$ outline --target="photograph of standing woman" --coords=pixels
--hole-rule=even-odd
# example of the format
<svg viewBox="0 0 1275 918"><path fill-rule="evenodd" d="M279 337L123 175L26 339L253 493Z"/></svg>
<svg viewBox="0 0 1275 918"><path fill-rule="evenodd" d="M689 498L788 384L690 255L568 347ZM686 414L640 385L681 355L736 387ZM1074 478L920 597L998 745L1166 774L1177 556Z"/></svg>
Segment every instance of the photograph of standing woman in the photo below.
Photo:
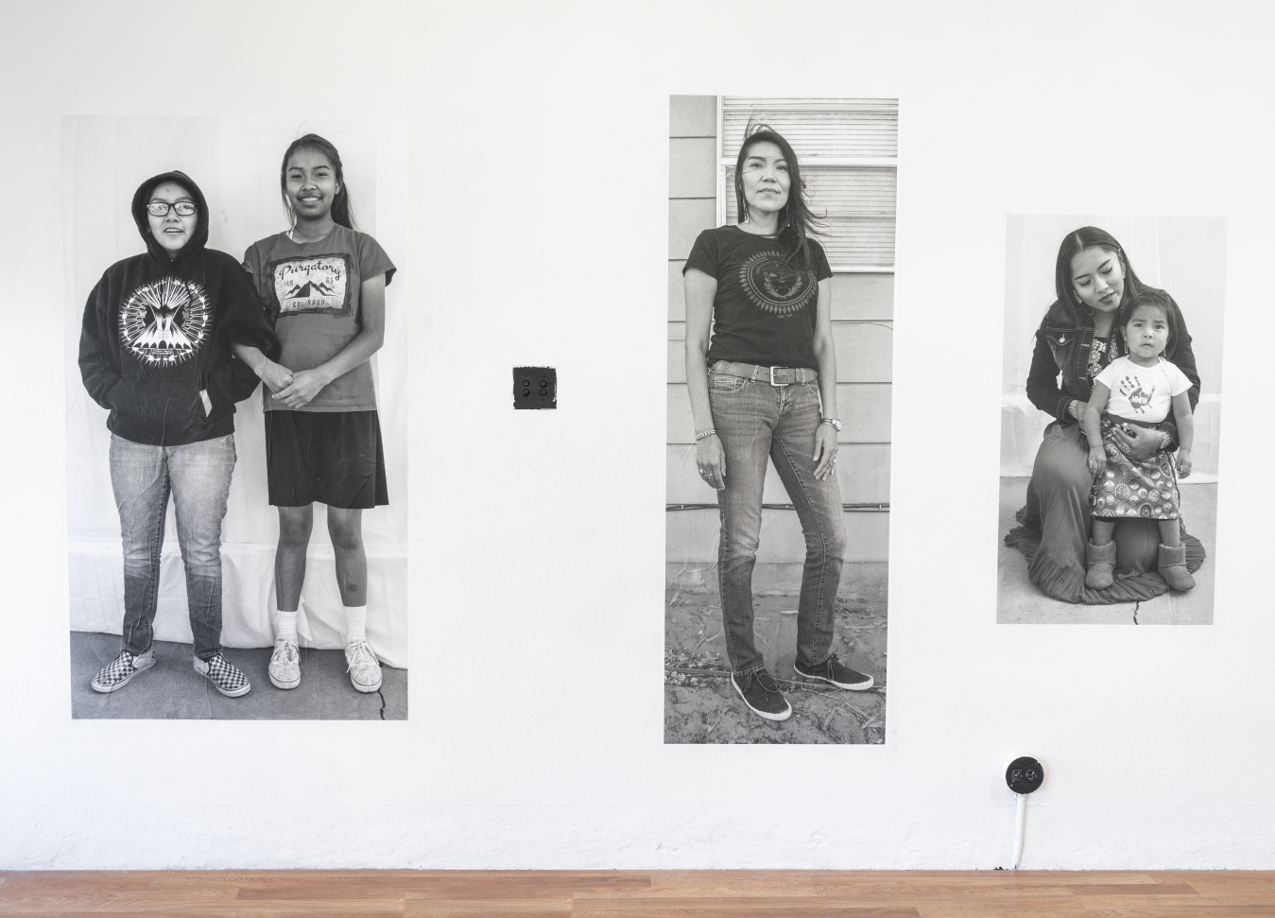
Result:
<svg viewBox="0 0 1275 918"><path fill-rule="evenodd" d="M830 268L822 247L809 235L813 230L795 153L782 136L763 125L747 134L735 172L740 222L702 233L685 264L687 383L695 424L699 475L718 492L722 521L720 575L723 624L733 689L752 712L765 720L785 721L793 710L769 672L754 642L751 574L760 537L763 490L767 463L772 461L796 507L808 547L798 612L795 675L855 692L872 688L873 678L842 663L831 650L835 600L847 543L837 478L837 435L843 426L837 412L836 358L830 325Z"/></svg>
<svg viewBox="0 0 1275 918"><path fill-rule="evenodd" d="M382 669L365 636L368 612L367 563L362 534L362 511L388 504L384 451L369 360L384 343L385 290L397 269L375 239L354 229L351 199L338 150L322 136L308 133L288 146L280 170L281 192L292 228L259 241L246 252L244 264L270 314L282 345L278 363L253 345L235 345L235 353L263 380L269 499L279 510L279 541L275 557L276 641L267 673L277 689L296 689L302 680L297 625L315 502L325 504L345 622L345 653L352 687L365 694L381 689Z"/></svg>
<svg viewBox="0 0 1275 918"><path fill-rule="evenodd" d="M122 534L124 592L121 651L92 678L90 688L103 695L119 691L157 663L154 633L166 515L171 494L185 576L189 622L193 637L193 669L225 697L242 697L252 689L248 676L222 654L222 596L221 529L235 464L234 417L237 403L253 393L257 382L231 352L236 345L277 355L279 344L245 275L231 256L208 248L208 205L198 185L185 173L172 171L149 178L138 187L129 209L147 250L110 266L89 295L84 311L78 361L86 392L108 412L110 476Z"/></svg>
<svg viewBox="0 0 1275 918"><path fill-rule="evenodd" d="M1208 554L1214 541L1218 427L1220 423L1220 330L1225 261L1225 221L1160 218L1109 218L1102 221L1120 232L1066 218L1011 217L1007 314L1007 389L1003 410L1001 515L1004 528L998 618L1001 622L1211 623L1212 576ZM1025 374L1022 354L1009 354L1013 345L1022 345L1029 308L1025 267L1043 268L1049 236L1055 235L1051 295L1032 335ZM1014 386L1009 373L1020 372L1023 380Z"/></svg>
<svg viewBox="0 0 1275 918"><path fill-rule="evenodd" d="M685 387L693 433L695 471L717 508L716 581L719 623L711 632L723 647L725 667L710 702L748 730L786 723L796 715L797 726L778 742L836 741L828 734L807 734L813 721L827 721L825 706L846 702L860 712L871 706L884 663L852 642L854 620L841 593L851 547L839 466L845 459L840 442L856 406L840 392L839 353L833 327L833 271L824 242L832 223L807 182L801 151L774 125L757 120L745 126L730 175L735 209L728 223L698 233L682 266L685 325L684 339ZM776 497L766 498L768 473L777 476L804 545L799 577L787 586L776 632L771 608L759 613L753 575L768 541L780 538L765 522Z"/></svg>

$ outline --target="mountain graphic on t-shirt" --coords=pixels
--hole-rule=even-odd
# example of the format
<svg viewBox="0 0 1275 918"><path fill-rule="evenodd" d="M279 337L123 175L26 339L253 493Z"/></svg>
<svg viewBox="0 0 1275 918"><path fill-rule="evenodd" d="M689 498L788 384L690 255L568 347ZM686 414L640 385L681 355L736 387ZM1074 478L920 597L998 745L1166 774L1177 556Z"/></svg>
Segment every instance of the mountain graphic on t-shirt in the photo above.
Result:
<svg viewBox="0 0 1275 918"><path fill-rule="evenodd" d="M315 296L335 296L335 292L329 284L307 278L304 283L296 285L285 293L285 299L303 299Z"/></svg>

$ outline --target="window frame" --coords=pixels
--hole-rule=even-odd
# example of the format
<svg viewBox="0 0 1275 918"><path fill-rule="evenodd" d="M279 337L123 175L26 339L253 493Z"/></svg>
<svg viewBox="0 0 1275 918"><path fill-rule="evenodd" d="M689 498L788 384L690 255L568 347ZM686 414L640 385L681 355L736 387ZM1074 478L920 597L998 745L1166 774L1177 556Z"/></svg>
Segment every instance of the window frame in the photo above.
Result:
<svg viewBox="0 0 1275 918"><path fill-rule="evenodd" d="M716 209L717 225L724 225L735 218L726 214L727 195L726 178L729 170L734 168L738 151L730 153L724 149L726 95L716 95L716 139L717 155L716 178ZM895 170L897 195L898 155L891 157L821 157L806 168L831 169L851 167L858 169L865 168L878 168ZM829 265L834 274L895 274L895 264L885 265ZM774 110L797 114L803 110L799 107L776 104ZM894 212L896 244L897 240L897 196Z"/></svg>

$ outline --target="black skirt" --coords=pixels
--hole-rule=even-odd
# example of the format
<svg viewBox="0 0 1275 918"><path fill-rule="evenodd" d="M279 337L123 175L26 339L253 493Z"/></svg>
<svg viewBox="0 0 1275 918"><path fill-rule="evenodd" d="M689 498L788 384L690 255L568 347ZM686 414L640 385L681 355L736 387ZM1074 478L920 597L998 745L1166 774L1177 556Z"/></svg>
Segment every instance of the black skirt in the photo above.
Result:
<svg viewBox="0 0 1275 918"><path fill-rule="evenodd" d="M270 505L282 507L302 507L318 502L340 509L367 509L388 504L384 455L377 411L323 412L273 410L265 412L268 494Z"/></svg>

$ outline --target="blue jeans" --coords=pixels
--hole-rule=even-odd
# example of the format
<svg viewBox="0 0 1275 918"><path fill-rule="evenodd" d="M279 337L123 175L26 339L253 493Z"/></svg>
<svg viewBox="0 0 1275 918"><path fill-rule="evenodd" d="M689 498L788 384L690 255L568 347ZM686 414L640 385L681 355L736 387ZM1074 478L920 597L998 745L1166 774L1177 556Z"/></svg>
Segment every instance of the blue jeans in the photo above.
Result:
<svg viewBox="0 0 1275 918"><path fill-rule="evenodd" d="M816 429L822 417L817 387L809 383L782 387L709 372L709 395L714 427L725 451L725 488L718 495L721 523L719 546L719 572L724 631L729 662L735 672L744 674L764 669L763 658L754 645L752 578L762 523L763 490L768 457L773 462L801 522L807 548L798 610L797 659L804 665L817 666L830 656L836 596L847 545L840 491L835 473L821 482L814 477L814 445Z"/></svg>
<svg viewBox="0 0 1275 918"><path fill-rule="evenodd" d="M110 468L113 491L120 517L124 564L124 648L137 655L146 652L153 640L166 512L171 491L175 508L178 535L186 578L189 615L196 655L206 660L220 651L222 612L221 530L236 456L233 435L177 446L159 446L136 443L111 434Z"/></svg>

